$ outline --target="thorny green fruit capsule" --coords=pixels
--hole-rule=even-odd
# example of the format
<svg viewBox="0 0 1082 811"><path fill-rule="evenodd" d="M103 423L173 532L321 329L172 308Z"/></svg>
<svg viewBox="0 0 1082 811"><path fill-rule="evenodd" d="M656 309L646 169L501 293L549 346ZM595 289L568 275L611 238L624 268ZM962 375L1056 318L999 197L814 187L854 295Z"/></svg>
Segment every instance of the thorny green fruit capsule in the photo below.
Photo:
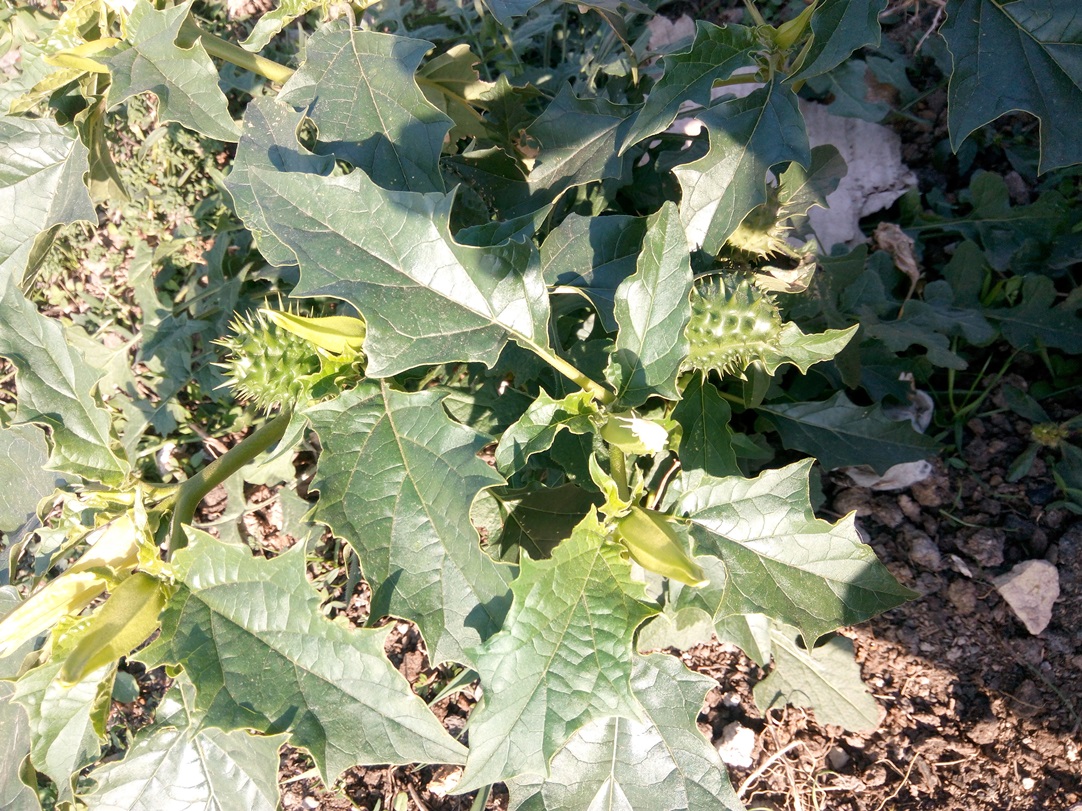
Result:
<svg viewBox="0 0 1082 811"><path fill-rule="evenodd" d="M701 587L708 583L703 570L685 552L673 525L666 515L655 511L633 506L627 515L617 521L616 536L624 544L632 558L645 569L694 587Z"/></svg>
<svg viewBox="0 0 1082 811"><path fill-rule="evenodd" d="M226 370L230 384L239 396L265 412L280 407L291 408L306 405L309 399L308 386L303 378L317 373L322 367L315 347L305 339L272 323L261 312L253 316L239 317L231 324L232 335L219 341L231 354L223 366Z"/></svg>
<svg viewBox="0 0 1082 811"><path fill-rule="evenodd" d="M689 353L683 365L684 369L714 370L723 375L741 373L748 366L776 349L780 341L782 322L776 304L764 293L747 280L736 282L715 278L696 285L692 290L691 304L692 312L685 334L689 342Z"/></svg>

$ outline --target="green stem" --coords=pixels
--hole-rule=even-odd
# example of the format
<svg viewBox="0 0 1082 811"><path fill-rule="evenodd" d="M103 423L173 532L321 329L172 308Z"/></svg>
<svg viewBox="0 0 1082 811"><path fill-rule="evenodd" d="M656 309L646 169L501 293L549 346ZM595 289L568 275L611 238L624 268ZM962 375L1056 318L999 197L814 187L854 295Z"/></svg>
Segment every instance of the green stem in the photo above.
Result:
<svg viewBox="0 0 1082 811"><path fill-rule="evenodd" d="M209 492L283 437L292 416L292 410L285 410L266 423L223 455L206 466L194 476L181 484L178 489L171 523L168 556L187 545L187 539L183 526L192 522L198 505Z"/></svg>
<svg viewBox="0 0 1082 811"><path fill-rule="evenodd" d="M293 69L248 51L235 44L200 29L190 18L183 24L181 32L194 40L198 39L209 54L244 69L262 76L275 83L284 84L294 73Z"/></svg>
<svg viewBox="0 0 1082 811"><path fill-rule="evenodd" d="M722 398L740 406L744 407L746 404L743 398L722 390L718 389L717 392Z"/></svg>
<svg viewBox="0 0 1082 811"><path fill-rule="evenodd" d="M618 493L621 499L625 501L629 500L629 490L626 457L623 451L614 446L610 446L610 471L613 479L617 486Z"/></svg>
<svg viewBox="0 0 1082 811"><path fill-rule="evenodd" d="M569 362L560 357L550 350L537 344L530 343L529 348L563 375L577 384L583 389L589 392L603 404L612 404L616 398L614 393L590 378Z"/></svg>

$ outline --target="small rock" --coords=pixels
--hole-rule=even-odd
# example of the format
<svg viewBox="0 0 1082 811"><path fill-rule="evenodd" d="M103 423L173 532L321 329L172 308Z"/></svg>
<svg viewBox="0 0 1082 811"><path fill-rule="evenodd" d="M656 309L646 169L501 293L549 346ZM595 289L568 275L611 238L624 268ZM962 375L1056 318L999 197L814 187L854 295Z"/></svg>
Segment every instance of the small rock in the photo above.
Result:
<svg viewBox="0 0 1082 811"><path fill-rule="evenodd" d="M946 501L946 497L944 489L939 486L939 476L934 476L922 481L914 483L911 489L912 496L920 505L930 508L937 508L943 505Z"/></svg>
<svg viewBox="0 0 1082 811"><path fill-rule="evenodd" d="M685 13L675 20L670 20L658 13L647 24L647 28L650 34L649 45L650 50L656 52L686 39L690 41L695 35L695 22Z"/></svg>
<svg viewBox="0 0 1082 811"><path fill-rule="evenodd" d="M979 529L967 538L960 541L959 545L962 550L984 567L994 567L1003 563L1004 559L1005 533L1000 529L985 527Z"/></svg>
<svg viewBox="0 0 1082 811"><path fill-rule="evenodd" d="M898 499L898 503L899 507L905 516L911 521L915 523L919 523L921 518L921 510L920 505L915 502L908 494L901 494Z"/></svg>
<svg viewBox="0 0 1082 811"><path fill-rule="evenodd" d="M319 804L319 800L312 796L307 796L303 798L302 803L303 806L308 809L314 809L318 808Z"/></svg>
<svg viewBox="0 0 1082 811"><path fill-rule="evenodd" d="M717 746L718 754L727 765L743 768L750 768L753 764L752 754L755 744L755 734L753 730L744 726L736 720L723 727L721 739Z"/></svg>
<svg viewBox="0 0 1082 811"><path fill-rule="evenodd" d="M947 588L947 597L956 610L961 615L969 615L975 610L977 603L977 590L973 583L967 580L954 580Z"/></svg>
<svg viewBox="0 0 1082 811"><path fill-rule="evenodd" d="M929 572L923 572L917 576L916 581L913 587L920 595L925 596L937 593L943 588L944 580L940 575Z"/></svg>
<svg viewBox="0 0 1082 811"><path fill-rule="evenodd" d="M914 564L922 568L932 571L940 571L943 567L942 556L938 547L928 535L915 529L909 533L909 557Z"/></svg>
<svg viewBox="0 0 1082 811"><path fill-rule="evenodd" d="M839 771L845 767L849 762L850 758L846 751L841 746L835 746L827 753L827 760L834 771Z"/></svg>
<svg viewBox="0 0 1082 811"><path fill-rule="evenodd" d="M837 512L844 515L855 511L858 517L865 517L872 514L872 507L869 494L864 490L856 488L841 490L834 498L834 507Z"/></svg>
<svg viewBox="0 0 1082 811"><path fill-rule="evenodd" d="M997 739L999 732L999 725L997 720L986 720L979 723L965 733L970 740L979 745L989 745Z"/></svg>
<svg viewBox="0 0 1082 811"><path fill-rule="evenodd" d="M903 513L895 502L878 500L873 504L872 511L872 517L881 524L890 528L896 528L901 525L904 519Z"/></svg>
<svg viewBox="0 0 1082 811"><path fill-rule="evenodd" d="M437 797L445 797L455 789L461 780L463 770L459 767L442 766L437 769L428 785L428 791Z"/></svg>
<svg viewBox="0 0 1082 811"><path fill-rule="evenodd" d="M1012 709L1017 715L1027 718L1035 718L1043 709L1043 700L1040 690L1032 680L1027 679L1016 688L1013 694Z"/></svg>
<svg viewBox="0 0 1082 811"><path fill-rule="evenodd" d="M1029 203L1031 199L1029 185L1016 170L1011 170L1005 174L1003 178L1012 202L1018 205L1025 205Z"/></svg>
<svg viewBox="0 0 1082 811"><path fill-rule="evenodd" d="M1041 633L1050 622L1053 604L1059 595L1059 577L1057 567L1045 560L1028 560L1014 566L1011 571L994 579L995 587L1000 593L1031 634L1036 635Z"/></svg>

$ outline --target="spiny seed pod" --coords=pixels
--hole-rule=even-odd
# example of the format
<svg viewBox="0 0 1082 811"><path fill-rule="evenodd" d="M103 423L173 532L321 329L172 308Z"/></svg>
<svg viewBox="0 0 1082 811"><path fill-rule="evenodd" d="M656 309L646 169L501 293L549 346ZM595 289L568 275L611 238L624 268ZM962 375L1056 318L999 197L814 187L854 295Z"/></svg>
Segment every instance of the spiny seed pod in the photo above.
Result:
<svg viewBox="0 0 1082 811"><path fill-rule="evenodd" d="M226 370L229 384L240 398L251 403L261 410L268 411L282 407L295 407L304 405L311 399L310 392L311 377L321 371L321 360L315 347L307 340L275 325L261 313L238 317L231 325L233 334L217 341L230 352L227 361L218 365Z"/></svg>
<svg viewBox="0 0 1082 811"><path fill-rule="evenodd" d="M762 259L766 259L772 256L785 255L796 258L797 254L785 239L790 229L779 223L772 208L761 204L753 210L727 239L725 244L738 251Z"/></svg>
<svg viewBox="0 0 1082 811"><path fill-rule="evenodd" d="M683 365L684 370L715 370L722 374L737 374L778 346L783 325L777 307L770 297L746 280L737 282L714 277L696 284L691 293L691 317L685 332L690 345L689 354Z"/></svg>

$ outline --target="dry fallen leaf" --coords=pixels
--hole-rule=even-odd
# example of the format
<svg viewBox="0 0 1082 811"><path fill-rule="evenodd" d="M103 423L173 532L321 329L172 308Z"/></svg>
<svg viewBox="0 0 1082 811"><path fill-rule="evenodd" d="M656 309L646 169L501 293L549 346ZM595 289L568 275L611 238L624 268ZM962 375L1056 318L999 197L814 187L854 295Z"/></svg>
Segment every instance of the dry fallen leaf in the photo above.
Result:
<svg viewBox="0 0 1082 811"><path fill-rule="evenodd" d="M669 50L672 46L680 43L685 40L691 41L695 35L695 21L685 13L673 21L659 14L651 18L647 24L647 28L650 33L648 49L655 53L665 50Z"/></svg>
<svg viewBox="0 0 1082 811"><path fill-rule="evenodd" d="M911 285L915 285L922 275L914 254L915 240L909 236L895 223L883 222L878 225L874 234L874 238L876 247L889 253L894 261L895 266L910 279Z"/></svg>

